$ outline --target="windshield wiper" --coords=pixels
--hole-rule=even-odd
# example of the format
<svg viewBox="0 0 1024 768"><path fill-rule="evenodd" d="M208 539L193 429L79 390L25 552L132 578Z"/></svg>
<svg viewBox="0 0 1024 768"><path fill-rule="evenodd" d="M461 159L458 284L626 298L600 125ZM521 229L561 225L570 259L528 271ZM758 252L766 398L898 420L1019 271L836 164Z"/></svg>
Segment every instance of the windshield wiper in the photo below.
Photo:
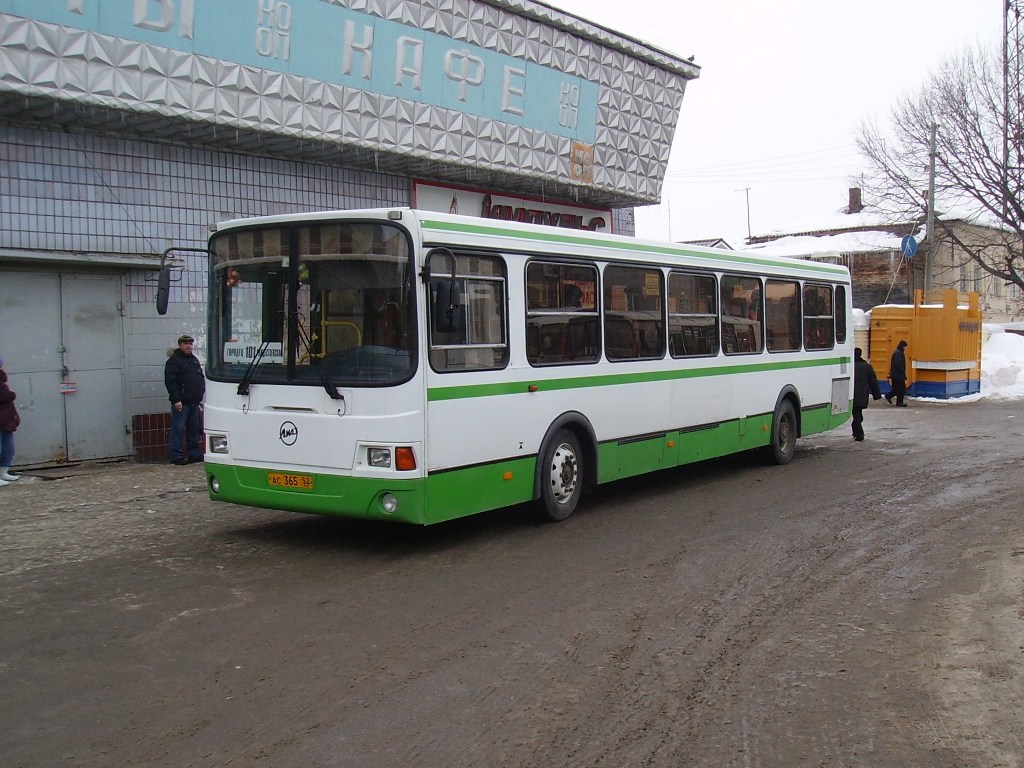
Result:
<svg viewBox="0 0 1024 768"><path fill-rule="evenodd" d="M269 338L261 344L252 360L246 370L240 382L236 391L238 395L248 396L251 381L260 362L271 342Z"/></svg>
<svg viewBox="0 0 1024 768"><path fill-rule="evenodd" d="M339 392L336 386L329 378L324 368L320 363L312 366L316 371L323 387L332 400L344 400L344 396ZM305 342L308 351L312 348L311 338L296 317L296 326L300 340Z"/></svg>
<svg viewBox="0 0 1024 768"><path fill-rule="evenodd" d="M325 390L332 400L344 400L344 396L339 392L336 386L328 377L322 365L315 365L314 367L317 371L322 384Z"/></svg>

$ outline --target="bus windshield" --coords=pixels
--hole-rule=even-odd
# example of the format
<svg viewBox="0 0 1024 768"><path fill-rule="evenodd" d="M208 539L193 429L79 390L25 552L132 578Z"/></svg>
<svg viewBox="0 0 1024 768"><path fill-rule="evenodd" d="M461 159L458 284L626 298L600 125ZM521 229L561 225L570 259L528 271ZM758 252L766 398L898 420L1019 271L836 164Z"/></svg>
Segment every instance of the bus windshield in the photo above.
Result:
<svg viewBox="0 0 1024 768"><path fill-rule="evenodd" d="M411 249L406 232L387 223L330 222L227 230L211 238L212 270L209 377L224 381L325 385L387 386L409 380L415 367L415 314Z"/></svg>

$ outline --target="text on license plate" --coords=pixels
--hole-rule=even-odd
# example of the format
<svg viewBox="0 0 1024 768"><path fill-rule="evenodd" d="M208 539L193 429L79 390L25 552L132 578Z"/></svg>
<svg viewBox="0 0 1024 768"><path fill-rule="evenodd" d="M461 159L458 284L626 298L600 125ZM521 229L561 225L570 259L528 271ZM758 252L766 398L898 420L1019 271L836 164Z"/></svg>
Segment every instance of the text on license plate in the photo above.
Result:
<svg viewBox="0 0 1024 768"><path fill-rule="evenodd" d="M267 482L270 487L281 488L292 490L307 491L313 491L315 488L314 476L310 475L276 472L267 472Z"/></svg>

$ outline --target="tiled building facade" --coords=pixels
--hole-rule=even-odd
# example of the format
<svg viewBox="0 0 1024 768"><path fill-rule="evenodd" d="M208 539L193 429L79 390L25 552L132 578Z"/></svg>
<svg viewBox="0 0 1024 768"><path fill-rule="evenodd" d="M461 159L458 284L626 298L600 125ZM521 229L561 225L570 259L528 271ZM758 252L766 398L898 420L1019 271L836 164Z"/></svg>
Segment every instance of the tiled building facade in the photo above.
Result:
<svg viewBox="0 0 1024 768"><path fill-rule="evenodd" d="M632 205L658 199L685 84L699 73L693 64L530 0L461 0L443 5L404 1L316 3L295 0L289 13L346 13L347 22L383 33L396 23L422 46L450 43L484 61L495 55L506 71L537 71L581 89L581 111L592 94L592 125L547 128L523 110L521 126L438 103L431 105L294 73L271 62L266 68L212 57L182 25L155 32L153 18L118 36L99 26L115 12L89 17L93 4L43 4L27 12L26 4L0 0L0 346L25 418L19 436L19 464L37 464L130 455L146 460L164 458L167 400L162 378L164 360L180 332L192 333L202 356L206 310L207 266L204 254L183 249L167 256L175 267L167 316L155 313L156 269L168 248L203 249L210 225L226 219L297 211L411 205L416 180L454 184L555 203L608 206L614 232L633 235ZM582 145L594 163L581 171L571 164ZM194 24L201 32L203 7L196 6ZM255 7L254 0L230 0L241 8ZM243 24L226 36L249 34Z"/></svg>

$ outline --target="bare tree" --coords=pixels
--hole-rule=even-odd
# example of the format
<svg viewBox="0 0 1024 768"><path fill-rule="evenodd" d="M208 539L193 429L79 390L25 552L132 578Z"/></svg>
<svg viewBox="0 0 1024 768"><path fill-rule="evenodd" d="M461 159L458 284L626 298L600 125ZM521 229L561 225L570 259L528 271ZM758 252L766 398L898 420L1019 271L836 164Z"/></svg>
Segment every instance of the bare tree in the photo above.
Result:
<svg viewBox="0 0 1024 768"><path fill-rule="evenodd" d="M945 61L918 93L901 99L891 113L892 128L884 134L875 124L863 124L856 140L871 169L859 181L879 211L904 220L924 220L926 211L932 125L936 125L935 189L936 209L935 231L926 238L948 239L995 278L1024 287L1024 210L1021 203L1024 134L1020 125L1007 125L1001 57L996 53L976 48ZM953 218L993 228L991 242L963 241L949 222Z"/></svg>

